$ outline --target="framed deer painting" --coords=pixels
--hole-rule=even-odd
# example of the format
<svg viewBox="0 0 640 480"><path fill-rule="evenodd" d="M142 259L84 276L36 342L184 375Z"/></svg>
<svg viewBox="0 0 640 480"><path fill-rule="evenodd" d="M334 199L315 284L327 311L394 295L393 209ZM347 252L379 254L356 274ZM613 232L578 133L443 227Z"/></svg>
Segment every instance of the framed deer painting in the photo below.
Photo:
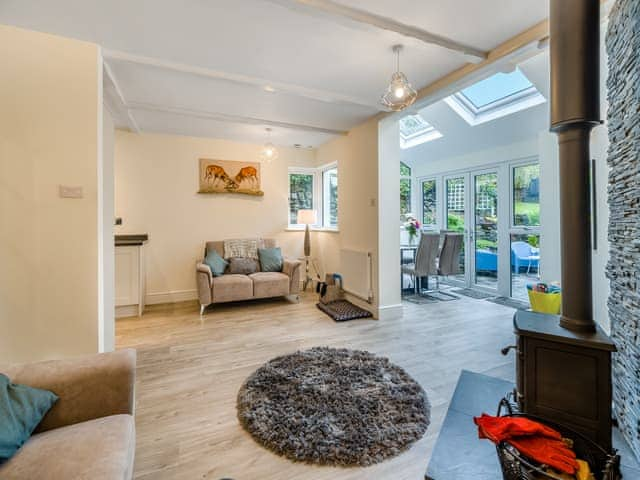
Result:
<svg viewBox="0 0 640 480"><path fill-rule="evenodd" d="M207 159L201 158L199 161L199 188L198 193L235 193L261 196L265 194L261 189L261 184L260 163L254 162L245 162Z"/></svg>

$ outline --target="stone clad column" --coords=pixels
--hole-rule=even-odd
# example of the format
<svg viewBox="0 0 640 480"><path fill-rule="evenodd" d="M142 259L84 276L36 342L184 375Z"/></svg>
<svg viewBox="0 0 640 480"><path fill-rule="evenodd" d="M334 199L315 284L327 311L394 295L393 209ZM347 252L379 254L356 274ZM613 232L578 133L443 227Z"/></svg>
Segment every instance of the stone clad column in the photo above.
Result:
<svg viewBox="0 0 640 480"><path fill-rule="evenodd" d="M614 413L619 423L620 429L636 455L640 458L640 119L640 0L618 0L610 12L606 44L609 67L609 76L607 82L609 108L608 113L609 140L608 163L610 170L609 177L608 200L610 212L608 234L610 245L610 254L607 271L611 289L608 304L612 337L619 352L613 356L613 385Z"/></svg>

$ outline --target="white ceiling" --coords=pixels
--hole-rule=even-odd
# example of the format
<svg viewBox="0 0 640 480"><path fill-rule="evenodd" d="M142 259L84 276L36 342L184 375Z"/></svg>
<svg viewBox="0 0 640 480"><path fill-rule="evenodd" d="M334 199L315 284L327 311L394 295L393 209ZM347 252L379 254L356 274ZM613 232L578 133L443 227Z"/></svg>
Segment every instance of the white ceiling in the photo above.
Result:
<svg viewBox="0 0 640 480"><path fill-rule="evenodd" d="M389 47L400 42L406 46L400 65L417 89L425 86L469 61L463 54L372 26L296 7L293 0L0 0L0 22L94 42L105 48L106 62L126 105L109 79L105 86L109 104L118 126L144 131L226 138L259 143L265 140L264 128L273 122L273 142L316 146L358 124L379 110L378 101L393 71L394 60ZM351 6L413 26L486 51L548 17L547 0L422 0L342 0L338 3ZM274 94L263 90L268 84L276 87Z"/></svg>
<svg viewBox="0 0 640 480"><path fill-rule="evenodd" d="M443 99L419 111L421 116L443 134L441 138L401 151L401 157L404 162L413 165L423 162L446 159L536 138L539 132L549 128L549 58L548 51L544 51L518 65L521 70L547 100L545 103L484 123L474 126L469 125L466 121L450 108Z"/></svg>

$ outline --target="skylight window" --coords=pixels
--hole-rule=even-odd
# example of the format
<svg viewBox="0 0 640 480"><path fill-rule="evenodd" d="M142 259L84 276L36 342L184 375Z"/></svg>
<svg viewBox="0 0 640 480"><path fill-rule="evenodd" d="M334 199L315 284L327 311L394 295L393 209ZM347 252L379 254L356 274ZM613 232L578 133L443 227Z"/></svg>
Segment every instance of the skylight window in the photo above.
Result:
<svg viewBox="0 0 640 480"><path fill-rule="evenodd" d="M403 117L399 122L400 126L400 148L405 149L442 137L443 135L418 114Z"/></svg>
<svg viewBox="0 0 640 480"><path fill-rule="evenodd" d="M446 103L468 123L473 126L505 116L540 104L546 101L536 88L520 70L517 68L509 73L497 73L466 88L445 99Z"/></svg>

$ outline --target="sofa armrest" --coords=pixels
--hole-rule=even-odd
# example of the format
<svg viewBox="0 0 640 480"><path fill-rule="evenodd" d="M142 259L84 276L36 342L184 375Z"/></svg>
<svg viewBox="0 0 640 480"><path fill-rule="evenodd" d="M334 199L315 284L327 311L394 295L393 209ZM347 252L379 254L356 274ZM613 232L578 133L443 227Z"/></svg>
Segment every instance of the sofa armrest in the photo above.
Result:
<svg viewBox="0 0 640 480"><path fill-rule="evenodd" d="M210 268L206 263L198 262L196 266L196 274L197 286L199 301L201 305L209 305L212 301L212 288L213 276Z"/></svg>
<svg viewBox="0 0 640 480"><path fill-rule="evenodd" d="M295 294L299 293L300 289L300 270L301 262L297 260L289 259L283 259L283 268L282 272L288 276L290 280L290 287L289 285L290 294Z"/></svg>
<svg viewBox="0 0 640 480"><path fill-rule="evenodd" d="M2 370L13 382L52 391L60 398L37 427L36 432L41 432L90 420L118 414L134 414L134 402L136 359L136 352L133 348L112 352L62 360L57 360L10 366Z"/></svg>

